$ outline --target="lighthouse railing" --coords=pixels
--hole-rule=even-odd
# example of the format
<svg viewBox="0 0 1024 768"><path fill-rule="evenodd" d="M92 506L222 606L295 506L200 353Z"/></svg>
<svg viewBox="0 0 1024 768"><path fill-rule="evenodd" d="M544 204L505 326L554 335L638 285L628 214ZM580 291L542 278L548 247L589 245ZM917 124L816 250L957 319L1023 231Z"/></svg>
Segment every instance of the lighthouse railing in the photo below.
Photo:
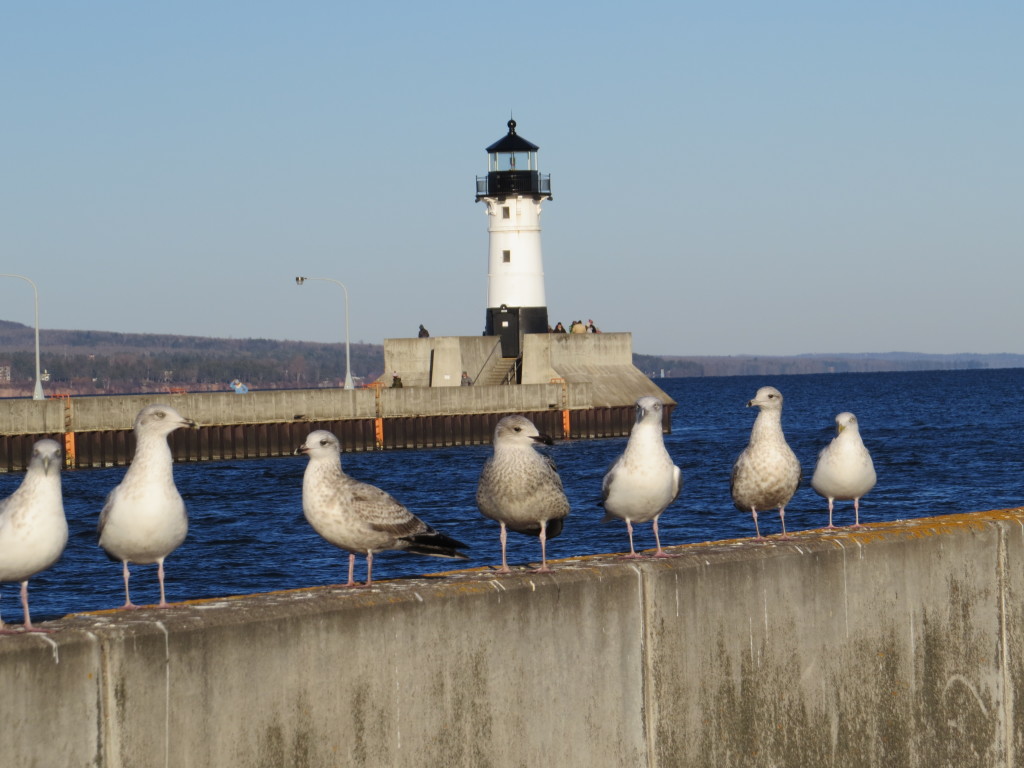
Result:
<svg viewBox="0 0 1024 768"><path fill-rule="evenodd" d="M482 197L501 197L518 194L551 197L551 181L550 174L542 174L536 171L504 171L490 173L484 177L476 177L476 195L478 199Z"/></svg>

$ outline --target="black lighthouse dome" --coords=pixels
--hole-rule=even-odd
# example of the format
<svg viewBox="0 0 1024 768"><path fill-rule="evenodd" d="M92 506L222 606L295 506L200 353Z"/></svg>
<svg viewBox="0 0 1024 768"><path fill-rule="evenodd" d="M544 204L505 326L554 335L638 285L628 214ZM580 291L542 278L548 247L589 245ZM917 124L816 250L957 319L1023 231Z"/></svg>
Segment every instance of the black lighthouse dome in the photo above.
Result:
<svg viewBox="0 0 1024 768"><path fill-rule="evenodd" d="M508 133L485 149L488 154L488 173L486 177L476 177L477 201L488 196L501 199L511 196L528 196L537 199L545 198L552 199L550 181L550 174L544 175L540 174L537 156L539 147L516 133L516 121L512 118L508 122Z"/></svg>

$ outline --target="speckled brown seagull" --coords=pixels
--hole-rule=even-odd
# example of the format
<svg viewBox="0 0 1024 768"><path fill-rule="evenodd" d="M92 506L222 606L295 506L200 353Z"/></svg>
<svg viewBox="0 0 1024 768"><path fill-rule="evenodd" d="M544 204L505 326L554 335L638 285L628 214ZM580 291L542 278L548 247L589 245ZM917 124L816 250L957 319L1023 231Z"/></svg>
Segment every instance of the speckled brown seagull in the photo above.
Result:
<svg viewBox="0 0 1024 768"><path fill-rule="evenodd" d="M747 407L757 407L759 411L754 423L748 445L741 453L733 466L730 485L733 501L738 510L752 514L758 539L762 537L759 530L757 512L777 507L779 511L783 539L786 535L784 516L785 507L797 490L801 477L800 463L786 442L781 425L783 396L775 387L767 386L759 389L755 397L747 403Z"/></svg>
<svg viewBox="0 0 1024 768"><path fill-rule="evenodd" d="M507 529L528 535L538 535L541 545L541 565L537 572L550 572L546 562L546 540L561 533L564 518L570 513L570 506L563 490L563 486L552 461L535 450L537 443L553 444L551 438L541 433L529 419L521 415L511 415L501 419L496 426L493 441L493 455L485 462L479 481L476 498L478 507L483 515L499 522L502 554L502 565L498 572L509 573L506 553Z"/></svg>
<svg viewBox="0 0 1024 768"><path fill-rule="evenodd" d="M372 583L372 568L374 553L387 550L398 550L417 554L460 559L468 559L459 549L468 549L466 545L437 531L418 518L386 492L372 485L358 481L343 472L340 459L341 447L338 438L328 430L318 430L311 433L295 453L308 455L309 460L303 477L302 502L305 517L316 532L328 542L349 552L348 586L355 586L354 573L356 554L365 554L367 561L366 587Z"/></svg>

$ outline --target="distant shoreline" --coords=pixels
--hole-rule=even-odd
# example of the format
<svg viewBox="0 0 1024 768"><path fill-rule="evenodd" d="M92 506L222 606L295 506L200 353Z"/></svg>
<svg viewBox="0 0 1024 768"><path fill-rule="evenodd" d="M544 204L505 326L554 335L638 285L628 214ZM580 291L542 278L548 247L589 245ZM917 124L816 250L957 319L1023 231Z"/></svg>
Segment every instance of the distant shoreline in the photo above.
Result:
<svg viewBox="0 0 1024 768"><path fill-rule="evenodd" d="M116 392L229 391L229 382L237 378L251 389L340 388L345 376L340 344L260 339L236 339L158 334L138 334L98 331L40 329L41 367L47 372L43 382L47 394L66 393L73 395L110 394ZM634 365L652 378L680 378L755 375L768 376L799 374L856 373L1024 368L1024 354L931 354L908 352L839 353L778 356L749 354L716 356L650 355L633 353ZM30 397L34 382L34 330L26 325L0 319L0 397ZM351 345L352 378L373 381L383 373L383 345L358 342Z"/></svg>
<svg viewBox="0 0 1024 768"><path fill-rule="evenodd" d="M1019 368L1024 367L1024 355L1004 353L994 354L960 354L940 355L892 352L888 353L856 353L812 354L789 356L742 355L730 356L659 356L634 354L634 364L650 376L660 379L662 370L666 378L707 377L750 375L779 375L932 371L943 370L973 370Z"/></svg>

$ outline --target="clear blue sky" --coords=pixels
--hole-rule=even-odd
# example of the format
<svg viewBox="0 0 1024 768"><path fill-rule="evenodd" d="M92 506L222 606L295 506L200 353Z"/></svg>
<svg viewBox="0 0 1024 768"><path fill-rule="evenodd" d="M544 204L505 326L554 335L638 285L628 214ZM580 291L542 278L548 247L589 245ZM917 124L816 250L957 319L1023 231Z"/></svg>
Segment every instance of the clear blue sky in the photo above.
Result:
<svg viewBox="0 0 1024 768"><path fill-rule="evenodd" d="M295 286L295 274L338 278L350 288L352 341L412 336L421 322L435 335L477 335L484 328L488 227L483 205L474 203L474 176L486 173L485 147L503 135L511 112L523 136L539 145L541 170L551 174L554 197L541 216L547 293L551 322L592 318L604 331L631 330L636 352L655 354L786 354L836 351L1023 352L1024 220L1024 4L1018 2L638 2L544 3L118 2L5 3L0 13L0 271L26 274L40 285L41 327L335 341L342 337L342 292L326 282ZM31 289L23 282L0 277L0 318L32 324Z"/></svg>

